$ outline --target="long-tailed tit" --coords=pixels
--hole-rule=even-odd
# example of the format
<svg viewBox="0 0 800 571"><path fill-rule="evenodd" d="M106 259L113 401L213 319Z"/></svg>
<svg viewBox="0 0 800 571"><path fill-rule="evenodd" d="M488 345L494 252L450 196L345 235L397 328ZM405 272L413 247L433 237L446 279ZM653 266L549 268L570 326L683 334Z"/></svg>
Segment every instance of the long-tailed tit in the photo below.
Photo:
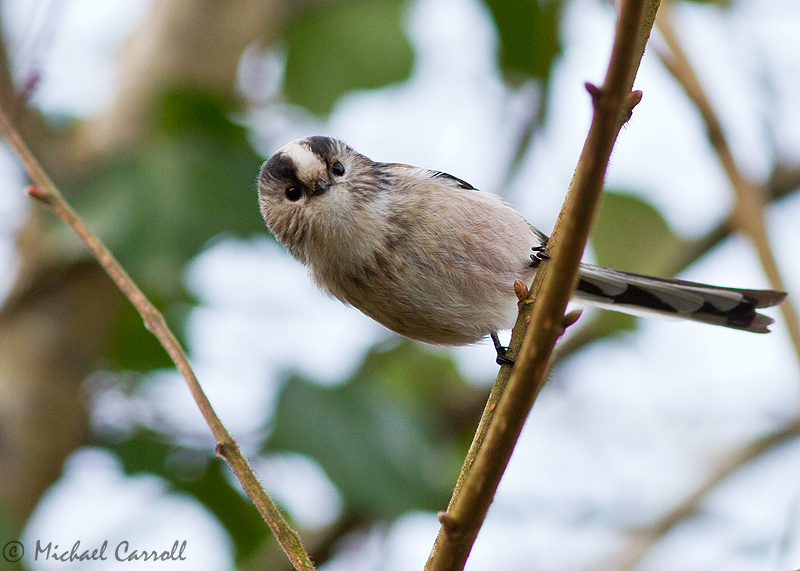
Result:
<svg viewBox="0 0 800 571"><path fill-rule="evenodd" d="M374 162L337 139L316 136L294 141L281 148L262 166L258 181L261 211L269 229L291 254L309 268L313 280L327 292L401 335L437 345L462 345L476 342L489 335L496 342L499 362L506 362L495 332L512 328L519 310L513 284L518 279L530 285L548 238L497 196L477 190L465 181L444 173L401 164ZM779 304L787 294L778 291L736 289L647 276L582 264L574 298L609 309L641 311L677 317L764 334L773 320L755 310Z"/></svg>

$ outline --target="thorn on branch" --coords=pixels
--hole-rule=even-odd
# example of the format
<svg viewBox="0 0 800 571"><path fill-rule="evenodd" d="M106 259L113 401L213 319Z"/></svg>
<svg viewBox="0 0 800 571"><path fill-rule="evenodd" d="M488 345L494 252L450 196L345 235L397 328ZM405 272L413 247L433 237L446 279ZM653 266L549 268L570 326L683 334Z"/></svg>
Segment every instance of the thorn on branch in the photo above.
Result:
<svg viewBox="0 0 800 571"><path fill-rule="evenodd" d="M585 82L585 87L588 92L592 98L593 105L596 107L601 94L601 90L595 85L589 82Z"/></svg>

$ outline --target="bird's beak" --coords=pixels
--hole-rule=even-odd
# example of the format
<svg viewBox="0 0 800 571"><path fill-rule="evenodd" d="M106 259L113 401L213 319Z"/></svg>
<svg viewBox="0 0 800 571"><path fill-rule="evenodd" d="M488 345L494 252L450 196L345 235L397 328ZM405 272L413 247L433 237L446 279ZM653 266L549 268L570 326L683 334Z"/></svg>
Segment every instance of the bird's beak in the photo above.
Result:
<svg viewBox="0 0 800 571"><path fill-rule="evenodd" d="M315 183L313 193L314 196L322 195L330 189L331 183L323 179L318 179Z"/></svg>

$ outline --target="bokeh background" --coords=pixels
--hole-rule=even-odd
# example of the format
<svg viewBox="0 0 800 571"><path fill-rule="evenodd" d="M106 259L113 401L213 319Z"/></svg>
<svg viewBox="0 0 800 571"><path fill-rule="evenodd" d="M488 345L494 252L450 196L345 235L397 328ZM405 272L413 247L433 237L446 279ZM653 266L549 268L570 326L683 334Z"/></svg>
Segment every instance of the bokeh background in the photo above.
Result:
<svg viewBox="0 0 800 571"><path fill-rule="evenodd" d="M422 569L496 370L491 344L448 350L408 342L315 290L302 268L271 239L258 213L255 180L261 161L289 140L312 134L335 135L373 159L415 164L451 173L486 191L499 193L545 233L552 229L591 118L584 81L602 82L614 28L614 6L598 0L237 0L5 0L1 1L0 102L71 202L112 249L177 331L215 408L324 571ZM468 563L468 570L682 569L787 570L800 568L800 366L778 312L772 334L760 336L700 325L588 311L563 342L549 382L536 403ZM0 541L20 540L28 552L16 569L118 569L118 562L33 561L35 543L91 548L129 540L132 549L162 550L185 539L187 560L159 566L203 570L290 569L288 562L214 450L213 440L181 379L140 320L63 224L24 196L25 175L5 150L0 158ZM635 86L645 93L612 156L604 198L585 258L619 268L740 287L768 287L751 244L726 229L733 195L695 109L651 49L645 55ZM674 3L674 25L720 118L742 171L770 192L768 232L790 295L800 294L800 4L793 0Z"/></svg>

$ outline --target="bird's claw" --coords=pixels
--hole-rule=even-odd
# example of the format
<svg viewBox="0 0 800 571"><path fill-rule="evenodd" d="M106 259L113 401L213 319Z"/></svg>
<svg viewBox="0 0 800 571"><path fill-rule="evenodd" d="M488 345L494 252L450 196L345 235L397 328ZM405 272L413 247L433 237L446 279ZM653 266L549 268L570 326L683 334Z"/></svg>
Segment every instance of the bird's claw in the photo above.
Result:
<svg viewBox="0 0 800 571"><path fill-rule="evenodd" d="M541 262L545 260L550 259L550 256L544 251L547 245L540 245L532 248L533 254L530 255L531 261L533 267L537 267Z"/></svg>

